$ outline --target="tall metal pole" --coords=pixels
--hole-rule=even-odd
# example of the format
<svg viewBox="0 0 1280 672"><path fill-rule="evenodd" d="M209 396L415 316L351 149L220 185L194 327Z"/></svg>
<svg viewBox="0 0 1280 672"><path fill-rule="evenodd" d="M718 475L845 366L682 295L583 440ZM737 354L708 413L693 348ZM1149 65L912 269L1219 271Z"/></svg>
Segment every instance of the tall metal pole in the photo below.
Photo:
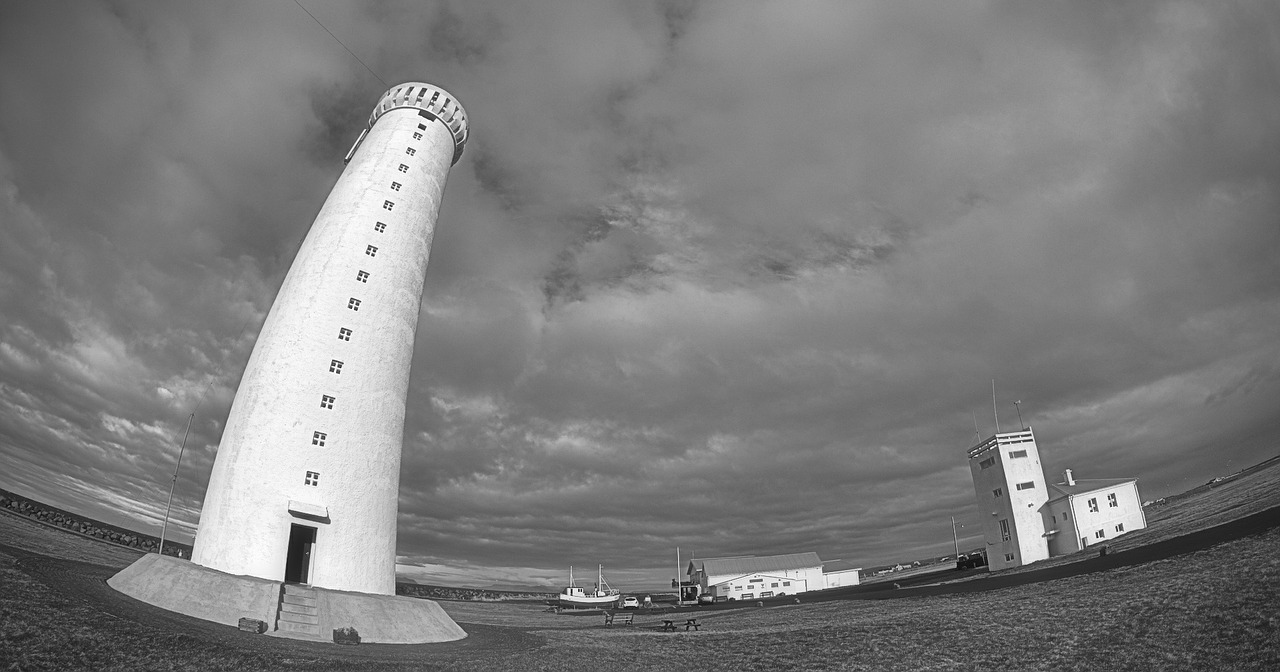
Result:
<svg viewBox="0 0 1280 672"><path fill-rule="evenodd" d="M180 467L181 460L185 449L185 445L194 416L194 410L189 416L181 445L180 450L172 480L167 506L158 548L158 553L163 555L163 547L167 531L167 523L170 515L172 500Z"/></svg>
<svg viewBox="0 0 1280 672"><path fill-rule="evenodd" d="M1014 403L1017 410L1021 428L1024 430L1026 429L1025 423L1023 421L1020 412L1020 400L1014 401Z"/></svg>
<svg viewBox="0 0 1280 672"><path fill-rule="evenodd" d="M951 517L953 532L953 540L955 551L955 558L958 563L959 558L958 545L958 538L956 532L956 525L954 516Z"/></svg>

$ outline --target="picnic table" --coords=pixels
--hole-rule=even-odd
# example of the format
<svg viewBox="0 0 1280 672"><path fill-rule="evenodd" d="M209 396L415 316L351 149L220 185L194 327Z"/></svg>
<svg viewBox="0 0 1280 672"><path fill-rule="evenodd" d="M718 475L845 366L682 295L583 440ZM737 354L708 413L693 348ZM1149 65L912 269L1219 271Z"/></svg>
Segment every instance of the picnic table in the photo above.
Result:
<svg viewBox="0 0 1280 672"><path fill-rule="evenodd" d="M675 621L679 619L664 619L662 631L675 631L677 627ZM687 618L684 625L686 632L691 626L695 631L699 629L699 624L697 618Z"/></svg>

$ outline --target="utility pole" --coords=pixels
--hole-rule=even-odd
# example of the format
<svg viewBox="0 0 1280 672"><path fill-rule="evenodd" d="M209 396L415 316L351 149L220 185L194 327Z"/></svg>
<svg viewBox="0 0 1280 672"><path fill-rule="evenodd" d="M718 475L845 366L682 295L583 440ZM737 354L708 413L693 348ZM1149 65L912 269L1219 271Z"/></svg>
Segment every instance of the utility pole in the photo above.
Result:
<svg viewBox="0 0 1280 672"><path fill-rule="evenodd" d="M162 531L159 542L158 553L163 555L163 548L167 531L167 524L171 510L172 499L176 485L182 457L189 432L194 416L194 410L189 416L181 445L179 454L172 479L164 521L162 525Z"/></svg>
<svg viewBox="0 0 1280 672"><path fill-rule="evenodd" d="M951 517L953 532L953 541L955 552L954 556L957 563L959 559L958 544L958 539L956 531L956 524L954 516Z"/></svg>

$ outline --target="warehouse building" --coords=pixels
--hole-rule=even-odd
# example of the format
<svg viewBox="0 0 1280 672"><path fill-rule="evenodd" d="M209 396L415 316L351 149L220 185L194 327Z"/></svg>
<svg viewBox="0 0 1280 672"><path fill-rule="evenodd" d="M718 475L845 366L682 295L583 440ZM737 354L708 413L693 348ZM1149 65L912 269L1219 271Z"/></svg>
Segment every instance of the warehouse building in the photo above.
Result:
<svg viewBox="0 0 1280 672"><path fill-rule="evenodd" d="M718 600L746 600L797 594L837 586L858 585L860 569L842 561L833 562L829 572L824 570L824 563L815 552L768 556L746 556L690 560L686 573L691 583L697 586L700 595L712 595Z"/></svg>

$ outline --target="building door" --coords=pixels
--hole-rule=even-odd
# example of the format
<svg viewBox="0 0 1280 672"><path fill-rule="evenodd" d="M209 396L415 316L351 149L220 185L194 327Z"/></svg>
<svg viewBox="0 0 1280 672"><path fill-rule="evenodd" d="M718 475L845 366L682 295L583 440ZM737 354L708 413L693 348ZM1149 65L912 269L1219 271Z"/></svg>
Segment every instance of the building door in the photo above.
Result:
<svg viewBox="0 0 1280 672"><path fill-rule="evenodd" d="M316 528L292 523L288 546L285 573L285 583L309 583L309 573L316 536Z"/></svg>

